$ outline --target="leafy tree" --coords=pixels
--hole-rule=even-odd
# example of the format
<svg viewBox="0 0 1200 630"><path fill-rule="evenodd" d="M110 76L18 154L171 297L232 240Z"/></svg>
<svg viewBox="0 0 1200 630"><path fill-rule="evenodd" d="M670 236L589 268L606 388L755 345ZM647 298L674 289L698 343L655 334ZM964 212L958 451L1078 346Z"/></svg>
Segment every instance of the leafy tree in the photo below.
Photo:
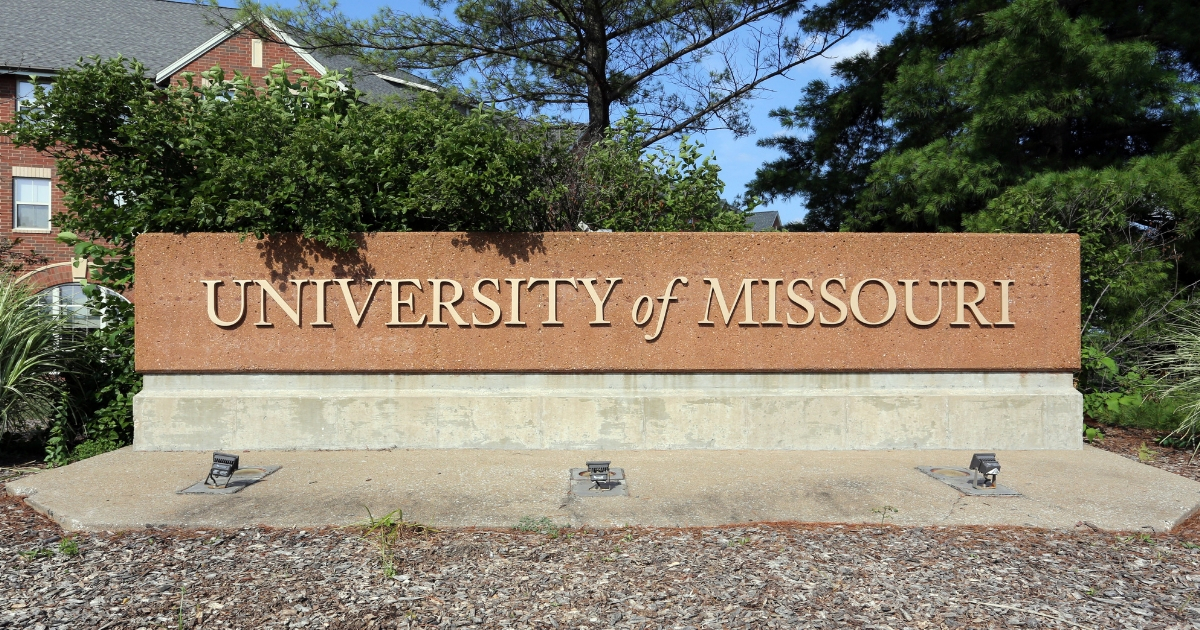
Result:
<svg viewBox="0 0 1200 630"><path fill-rule="evenodd" d="M437 97L393 105L367 104L352 87L352 77L334 73L318 78L276 66L264 87L241 77L226 78L219 67L164 90L157 88L139 63L118 59L85 63L59 74L54 91L39 92L38 108L22 111L15 122L0 127L18 145L32 146L56 157L67 212L55 221L88 242L102 243L108 249L88 250L110 285L121 290L132 281L129 256L134 239L142 232L232 231L258 236L293 232L340 249L354 248L354 233L377 231L446 230L498 232L576 229L579 221L620 229L727 229L736 223L718 199L722 186L712 160L693 159L687 165L648 157L628 133L597 145L595 153L573 149L571 141L545 121L524 121L484 107L464 113ZM578 199L618 200L617 206L565 200L569 191ZM640 187L637 195L606 193L605 187L623 190L632 184ZM616 218L626 215L642 217L636 222Z"/></svg>
<svg viewBox="0 0 1200 630"><path fill-rule="evenodd" d="M293 32L302 33L310 46L353 52L375 69L386 73L397 67L430 70L437 81L460 84L480 100L534 112L587 110L586 138L596 141L610 129L612 106L634 107L651 128L642 141L647 145L685 131L727 128L743 135L751 130L744 105L764 81L783 74L827 50L853 31L853 24L836 22L816 33L796 32L788 21L802 6L802 0L472 0L451 3L446 0L424 0L437 15L405 14L384 7L370 20L351 20L327 0L304 0L299 10L262 6L252 0L242 0L242 16L273 20Z"/></svg>
<svg viewBox="0 0 1200 630"><path fill-rule="evenodd" d="M21 111L14 122L0 126L16 145L31 146L55 156L66 210L54 220L67 231L59 235L98 270L95 280L120 292L133 287L133 243L143 232L236 232L258 236L295 232L335 249L353 249L357 233L377 231L444 230L504 232L588 229L639 230L746 230L743 215L720 200L719 167L685 139L678 155L643 149L644 124L629 118L610 136L583 148L544 120L525 121L484 107L465 112L450 102L432 97L395 104L366 103L353 88L353 76L333 74L318 78L274 67L266 86L256 86L241 76L228 77L218 68L164 90L156 87L140 64L119 58L86 62L58 74L54 91L37 90L37 108ZM81 377L71 381L73 408L60 407L48 444L49 460L65 464L79 449L97 453L127 441L132 436L131 403L142 382L133 369L131 308L89 285L93 308L102 311L108 326L89 335L77 355Z"/></svg>
<svg viewBox="0 0 1200 630"><path fill-rule="evenodd" d="M760 142L781 149L785 156L762 167L749 189L768 198L802 197L810 210L799 230L1079 232L1082 245L1084 343L1092 366L1081 375L1081 387L1092 393L1143 380L1108 369L1104 359L1113 354L1127 369L1158 337L1162 324L1189 296L1200 273L1193 233L1200 217L1200 119L1197 114L1200 64L1200 14L1191 3L1178 0L881 0L872 9L902 14L907 26L879 50L838 63L834 82L812 82L796 107L772 113L785 127L804 133ZM872 4L839 0L825 10L835 14ZM808 19L828 19L815 11Z"/></svg>

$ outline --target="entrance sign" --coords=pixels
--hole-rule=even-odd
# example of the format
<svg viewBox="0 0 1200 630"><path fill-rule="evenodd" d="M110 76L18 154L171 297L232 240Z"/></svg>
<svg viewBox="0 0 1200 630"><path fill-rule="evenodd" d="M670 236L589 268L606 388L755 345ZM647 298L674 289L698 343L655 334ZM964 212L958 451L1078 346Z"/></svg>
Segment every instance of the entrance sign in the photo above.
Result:
<svg viewBox="0 0 1200 630"><path fill-rule="evenodd" d="M136 242L136 366L146 379L134 402L135 448L145 450L440 448L669 449L970 449L976 451L1081 448L1082 399L1071 383L1079 367L1080 301L1079 240L1075 235L705 233L556 233L542 234L392 233L361 235L356 249L339 252L287 234L263 240L204 234L144 234Z"/></svg>
<svg viewBox="0 0 1200 630"><path fill-rule="evenodd" d="M293 238L257 241L233 234L141 235L137 244L137 368L143 372L734 372L1015 370L1020 371L1071 371L1079 368L1079 243L1074 235L559 233L536 235L486 235L451 233L394 233L365 236L356 252L338 253Z"/></svg>

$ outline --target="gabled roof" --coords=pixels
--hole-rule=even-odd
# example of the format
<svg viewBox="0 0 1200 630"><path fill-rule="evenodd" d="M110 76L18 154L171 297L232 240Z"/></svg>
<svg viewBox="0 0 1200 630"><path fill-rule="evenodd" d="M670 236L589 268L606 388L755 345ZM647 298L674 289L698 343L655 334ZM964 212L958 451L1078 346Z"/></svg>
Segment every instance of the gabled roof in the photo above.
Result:
<svg viewBox="0 0 1200 630"><path fill-rule="evenodd" d="M209 23L204 8L192 2L176 2L161 0L4 0L1 10L5 27L0 43L0 66L10 70L49 72L74 65L78 59L97 55L107 58L120 54L141 61L151 73L156 73L223 30L220 25Z"/></svg>
<svg viewBox="0 0 1200 630"><path fill-rule="evenodd" d="M238 22L222 29L210 38L183 56L156 73L155 78L158 83L166 82L170 77L184 68L189 64L199 58L248 26L247 22ZM275 39L288 45L307 63L311 66L317 74L324 75L327 71L326 67L305 50L289 35L276 27L268 21L265 25Z"/></svg>
<svg viewBox="0 0 1200 630"><path fill-rule="evenodd" d="M778 211L760 211L746 214L746 221L751 230L755 232L777 229L781 229L782 226Z"/></svg>
<svg viewBox="0 0 1200 630"><path fill-rule="evenodd" d="M6 29L0 40L0 73L47 74L60 68L73 66L79 59L97 55L104 59L121 55L139 60L161 84L185 66L238 32L243 25L228 26L234 13L223 10L224 15L213 15L211 8L194 3L168 0L2 0L0 11ZM355 69L355 87L372 96L411 95L414 90L437 91L437 86L414 75L398 70L385 76L361 70L353 58L306 51L294 38L271 25L267 25L280 41L288 44L317 71Z"/></svg>

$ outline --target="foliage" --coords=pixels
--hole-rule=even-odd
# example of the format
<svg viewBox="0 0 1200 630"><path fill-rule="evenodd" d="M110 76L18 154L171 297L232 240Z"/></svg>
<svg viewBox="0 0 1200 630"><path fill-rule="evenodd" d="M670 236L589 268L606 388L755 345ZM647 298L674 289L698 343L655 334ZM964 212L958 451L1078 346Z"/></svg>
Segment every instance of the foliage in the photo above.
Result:
<svg viewBox="0 0 1200 630"><path fill-rule="evenodd" d="M722 201L718 166L687 141L680 155L647 154L639 140L646 127L634 120L622 123L619 133L583 148L545 121L521 121L510 115L483 107L464 112L451 102L431 97L399 104L367 104L353 88L353 76L331 73L319 78L275 66L264 86L238 75L228 79L218 67L165 90L157 87L137 61L93 59L58 74L54 91L37 90L37 104L0 128L17 146L31 146L55 157L66 210L54 222L68 230L59 236L95 269L93 281L120 292L133 288L133 244L143 232L231 231L259 237L294 232L343 251L356 246L355 233L378 231L449 230L494 232L572 230L580 224L618 230L745 230L741 214ZM80 374L63 398L75 404L60 406L47 443L48 461L59 464L128 443L132 434L132 399L142 386L133 366L131 306L90 286L91 306L104 314L106 326L85 338L79 354Z"/></svg>
<svg viewBox="0 0 1200 630"><path fill-rule="evenodd" d="M582 223L592 229L610 229L616 231L743 231L747 229L743 212L732 208L719 196L723 186L719 177L719 168L711 157L701 155L701 146L684 137L676 152L643 149L641 139L650 129L631 113L618 121L609 135L583 152L572 152L568 159L572 164L563 170L554 187L546 192L545 201L555 215L576 218L575 225Z"/></svg>
<svg viewBox="0 0 1200 630"><path fill-rule="evenodd" d="M40 297L25 285L6 275L0 275L0 434L41 429L55 413L73 370L70 358L76 342L65 320L47 312Z"/></svg>
<svg viewBox="0 0 1200 630"><path fill-rule="evenodd" d="M1179 400L1178 412L1183 418L1171 437L1180 443L1195 442L1200 435L1200 309L1190 308L1179 313L1165 333L1165 346L1150 356L1146 363L1162 375L1158 384L1161 394Z"/></svg>
<svg viewBox="0 0 1200 630"><path fill-rule="evenodd" d="M788 19L802 7L802 0L619 0L600 3L587 1L426 0L435 15L397 12L385 7L370 19L350 19L330 0L302 0L298 8L264 7L255 0L241 0L241 18L272 20L291 32L302 33L310 46L350 53L380 72L395 72L395 68L430 70L437 81L460 84L472 97L525 112L586 110L588 141L602 138L610 126L610 109L617 104L635 108L652 126L646 145L685 131L726 128L742 135L750 130L745 104L762 83L822 54L854 30L842 22L815 33L800 33Z"/></svg>
<svg viewBox="0 0 1200 630"><path fill-rule="evenodd" d="M36 108L20 112L15 123L0 127L17 144L45 150L57 159L66 212L55 220L86 240L106 240L108 249L84 251L100 266L103 282L120 288L131 281L130 255L134 237L143 232L233 231L258 236L294 232L336 248L352 249L354 233L377 231L444 230L498 232L576 229L578 214L558 214L558 209L579 208L595 222L622 222L621 216L641 216L644 220L623 222L652 229L723 229L730 219L726 207L715 207L721 185L711 161L685 156L679 160L645 160L637 144L623 139L601 143L597 156L580 149L545 121L523 121L484 107L461 113L452 104L432 97L397 105L367 104L352 87L352 77L333 73L317 78L276 65L264 87L238 75L228 80L219 68L202 74L208 85L189 73L180 85L158 90L139 63L119 59L86 62L59 74L54 91L40 94ZM589 199L628 199L615 207L558 203L570 182L615 189L584 192ZM624 164L617 174L637 179L636 183L593 176L604 168L581 174L571 171L580 164ZM653 218L661 210L692 221ZM638 187L638 195L621 195L630 186Z"/></svg>
<svg viewBox="0 0 1200 630"><path fill-rule="evenodd" d="M368 515L367 519L358 525L363 531L363 536L374 544L380 554L381 570L385 578L394 578L397 573L397 567L394 549L398 540L406 535L437 533L436 529L417 523L403 520L403 510L397 509L378 518L373 517L370 509L366 508Z"/></svg>
<svg viewBox="0 0 1200 630"><path fill-rule="evenodd" d="M1084 372L1080 378L1090 416L1108 421L1140 415L1140 423L1169 424L1174 408L1160 397L1146 396L1146 371L1135 367L1160 344L1163 327L1188 300L1200 275L1200 258L1194 235L1200 215L1200 15L1184 0L1150 3L1048 0L835 0L808 19L869 8L903 16L906 28L878 50L837 63L834 83L812 82L795 107L772 113L785 127L802 133L762 141L783 151L785 157L762 166L750 190L769 198L800 196L810 208L803 224L792 229L825 230L1078 233L1081 241Z"/></svg>
<svg viewBox="0 0 1200 630"><path fill-rule="evenodd" d="M544 516L536 519L529 516L522 516L515 528L518 531L543 534L547 535L551 538L557 538L563 528L553 522L550 518Z"/></svg>

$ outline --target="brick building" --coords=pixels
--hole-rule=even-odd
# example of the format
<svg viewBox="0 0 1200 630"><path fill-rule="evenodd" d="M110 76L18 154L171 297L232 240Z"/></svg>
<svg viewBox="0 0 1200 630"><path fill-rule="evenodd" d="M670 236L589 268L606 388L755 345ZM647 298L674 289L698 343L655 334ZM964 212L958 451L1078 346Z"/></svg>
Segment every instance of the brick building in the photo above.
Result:
<svg viewBox="0 0 1200 630"><path fill-rule="evenodd" d="M265 76L270 67L282 61L315 75L354 67L352 60L304 50L294 38L267 23L260 29L232 23L232 14L216 14L212 9L192 3L163 0L5 0L0 3L0 22L9 26L0 41L0 121L11 121L19 108L26 106L35 83L52 86L55 72L93 54L107 59L118 55L139 60L161 87L177 82L181 73L203 71L219 64L230 76L235 70L253 78ZM0 237L21 238L23 251L31 246L51 264L25 271L29 281L48 290L58 300L80 299L71 262L71 249L57 242L54 215L62 209L53 159L28 148L15 148L7 137L0 135ZM355 86L370 96L410 96L420 91L437 91L433 84L401 71L388 75L355 71Z"/></svg>

